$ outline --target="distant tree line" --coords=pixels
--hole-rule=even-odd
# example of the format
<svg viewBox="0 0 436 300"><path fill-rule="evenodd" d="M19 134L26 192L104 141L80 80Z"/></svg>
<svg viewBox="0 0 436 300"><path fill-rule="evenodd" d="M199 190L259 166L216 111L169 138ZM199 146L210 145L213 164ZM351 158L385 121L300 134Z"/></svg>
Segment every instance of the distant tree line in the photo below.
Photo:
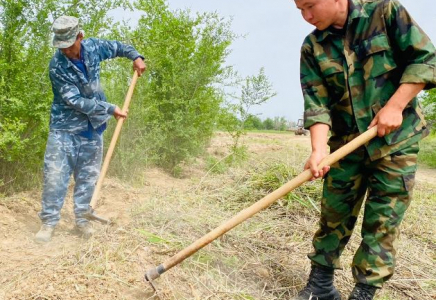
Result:
<svg viewBox="0 0 436 300"><path fill-rule="evenodd" d="M288 121L285 117L281 117L267 118L263 120L258 116L254 115L250 115L245 121L244 126L247 130L270 130L285 131L293 128L297 125L294 121Z"/></svg>

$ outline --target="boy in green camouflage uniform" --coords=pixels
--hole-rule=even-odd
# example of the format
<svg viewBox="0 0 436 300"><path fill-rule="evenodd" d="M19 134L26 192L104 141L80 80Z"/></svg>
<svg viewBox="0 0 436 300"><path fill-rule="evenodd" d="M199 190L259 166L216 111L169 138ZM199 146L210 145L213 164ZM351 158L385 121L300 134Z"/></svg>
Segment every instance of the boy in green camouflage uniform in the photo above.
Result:
<svg viewBox="0 0 436 300"><path fill-rule="evenodd" d="M395 264L395 246L400 224L410 203L416 169L416 160L419 149L418 142L428 133L421 109L416 96L421 90L436 87L436 58L434 45L397 0L294 0L305 20L317 28L305 38L301 51L301 82L305 104L305 127L311 130L312 152L304 168L312 170L314 178L325 177L323 193L320 226L313 239L314 252L308 255L312 262L312 269L307 286L298 294L297 299L314 299L331 300L342 299L333 285L333 270L340 267L340 256L352 233L362 204L365 210L362 228L362 242L354 257L352 271L356 284L349 299L373 299L376 290L393 275ZM378 125L378 137L331 166L317 170L317 165L326 155L328 144L333 152L372 126ZM331 138L326 137L331 129Z"/></svg>

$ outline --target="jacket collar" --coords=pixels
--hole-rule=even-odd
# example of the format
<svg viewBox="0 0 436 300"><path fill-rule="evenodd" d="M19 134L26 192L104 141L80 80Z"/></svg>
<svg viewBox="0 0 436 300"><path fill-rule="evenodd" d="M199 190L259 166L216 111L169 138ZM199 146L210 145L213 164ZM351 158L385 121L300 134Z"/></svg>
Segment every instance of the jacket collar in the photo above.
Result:
<svg viewBox="0 0 436 300"><path fill-rule="evenodd" d="M363 18L367 18L369 17L363 6L363 0L348 0L349 5L348 18L348 26L352 23L354 19ZM316 37L317 42L321 42L323 41L329 36L333 34L329 28L326 29L322 31L316 29L313 33Z"/></svg>
<svg viewBox="0 0 436 300"><path fill-rule="evenodd" d="M66 55L64 55L60 49L57 49L56 54L54 55L56 55L59 62L64 68L69 68L74 66L70 60ZM88 44L85 39L81 43L81 54L85 63L85 65L89 65L89 55L88 55L90 51L89 50Z"/></svg>
<svg viewBox="0 0 436 300"><path fill-rule="evenodd" d="M89 81L88 80L84 75L71 61L66 55L62 53L60 49L58 49L56 53L57 58L62 68L66 69L70 68L73 69L78 76L82 82L86 83ZM89 66L89 54L88 56L89 51L87 51L88 47L84 39L81 43L81 55L83 55L85 66Z"/></svg>

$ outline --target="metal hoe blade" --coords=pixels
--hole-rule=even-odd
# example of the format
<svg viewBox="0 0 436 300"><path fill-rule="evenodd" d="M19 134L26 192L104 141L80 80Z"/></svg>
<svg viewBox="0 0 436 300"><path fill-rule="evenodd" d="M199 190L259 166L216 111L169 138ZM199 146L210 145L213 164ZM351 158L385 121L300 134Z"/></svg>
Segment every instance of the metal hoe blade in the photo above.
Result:
<svg viewBox="0 0 436 300"><path fill-rule="evenodd" d="M84 217L90 221L96 221L106 225L111 223L112 222L108 219L101 217L96 214L94 209L90 206L89 206L88 210L84 215Z"/></svg>

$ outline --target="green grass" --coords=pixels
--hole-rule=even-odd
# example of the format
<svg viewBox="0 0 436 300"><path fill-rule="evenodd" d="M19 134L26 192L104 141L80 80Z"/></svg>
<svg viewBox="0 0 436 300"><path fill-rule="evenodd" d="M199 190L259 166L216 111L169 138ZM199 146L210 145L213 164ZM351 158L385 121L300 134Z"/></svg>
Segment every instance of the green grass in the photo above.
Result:
<svg viewBox="0 0 436 300"><path fill-rule="evenodd" d="M431 135L424 139L420 142L420 151L418 156L418 160L420 164L423 164L428 166L432 168L436 168L436 133L432 133Z"/></svg>

